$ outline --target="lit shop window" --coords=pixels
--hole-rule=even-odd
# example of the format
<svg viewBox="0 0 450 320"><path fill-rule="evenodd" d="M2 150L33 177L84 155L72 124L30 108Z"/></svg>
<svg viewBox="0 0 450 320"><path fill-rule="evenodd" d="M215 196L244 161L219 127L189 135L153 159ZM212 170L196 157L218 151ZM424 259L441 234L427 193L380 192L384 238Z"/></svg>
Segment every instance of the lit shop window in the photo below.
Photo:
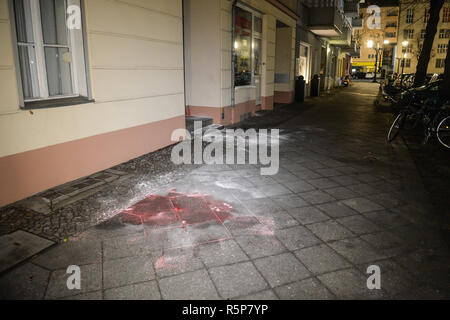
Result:
<svg viewBox="0 0 450 320"><path fill-rule="evenodd" d="M251 66L252 44L252 13L251 13L240 8L236 8L235 14L234 37L234 46L235 62L234 66L235 78L235 86L251 85Z"/></svg>
<svg viewBox="0 0 450 320"><path fill-rule="evenodd" d="M17 39L18 59L24 101L40 100L81 96L87 96L87 92L83 40L81 29L81 17L74 17L80 21L79 27L75 24L73 30L67 27L69 18L68 7L74 8L74 14L80 14L80 0L14 0L14 14Z"/></svg>

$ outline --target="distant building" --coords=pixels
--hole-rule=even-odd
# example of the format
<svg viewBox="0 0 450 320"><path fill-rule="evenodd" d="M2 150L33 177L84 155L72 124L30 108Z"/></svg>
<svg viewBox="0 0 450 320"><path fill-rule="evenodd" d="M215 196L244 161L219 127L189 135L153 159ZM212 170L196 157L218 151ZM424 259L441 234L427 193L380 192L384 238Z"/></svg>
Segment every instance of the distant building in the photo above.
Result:
<svg viewBox="0 0 450 320"><path fill-rule="evenodd" d="M377 61L375 48L379 47L378 55L378 71L383 69L387 72L393 72L395 67L395 57L397 44L398 30L398 20L399 12L398 1L373 1L360 4L360 12L361 26L357 28L354 27L354 36L360 48L360 56L352 58L352 67L360 70L364 72L371 72L375 71L375 65ZM378 5L379 11L371 7L371 5ZM372 42L372 47L369 47L369 42Z"/></svg>
<svg viewBox="0 0 450 320"><path fill-rule="evenodd" d="M429 17L429 13L430 1L424 0L401 0L400 3L399 29L397 55L396 72L398 69L401 73L401 59L405 54L404 67L404 73L415 73L418 60L425 36L426 27ZM430 57L427 73L444 73L444 62L448 48L448 44L450 36L450 1L447 0L440 12L440 18ZM408 46L403 46L402 41L408 41Z"/></svg>

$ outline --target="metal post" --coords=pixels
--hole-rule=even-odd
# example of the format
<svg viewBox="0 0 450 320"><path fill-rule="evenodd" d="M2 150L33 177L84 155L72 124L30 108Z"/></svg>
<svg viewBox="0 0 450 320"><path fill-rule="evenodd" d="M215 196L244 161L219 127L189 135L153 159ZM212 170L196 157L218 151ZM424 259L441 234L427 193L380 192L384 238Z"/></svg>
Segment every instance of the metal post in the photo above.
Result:
<svg viewBox="0 0 450 320"><path fill-rule="evenodd" d="M376 57L375 70L373 82L377 82L377 71L378 65L377 67L378 63L378 55L379 49L377 48L375 49L376 53Z"/></svg>
<svg viewBox="0 0 450 320"><path fill-rule="evenodd" d="M403 58L402 61L402 66L401 81L401 87L403 86L403 82L404 76L403 77L404 72L405 58Z"/></svg>

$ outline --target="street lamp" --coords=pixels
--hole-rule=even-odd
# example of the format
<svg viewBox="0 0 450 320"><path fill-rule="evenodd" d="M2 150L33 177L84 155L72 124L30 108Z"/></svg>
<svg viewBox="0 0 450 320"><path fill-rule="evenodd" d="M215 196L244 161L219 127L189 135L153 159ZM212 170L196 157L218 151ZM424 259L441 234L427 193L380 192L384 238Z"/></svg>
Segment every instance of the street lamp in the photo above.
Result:
<svg viewBox="0 0 450 320"><path fill-rule="evenodd" d="M377 82L377 78L378 61L378 57L380 50L382 50L379 45L379 43L378 41L375 49L373 46L373 42L372 40L368 40L367 46L369 47L367 48L372 48L376 51L376 55L375 68L374 78L372 82ZM385 40L384 43L387 43L385 42L389 40Z"/></svg>
<svg viewBox="0 0 450 320"><path fill-rule="evenodd" d="M407 57L406 49L403 49L402 67L401 81L400 83L401 87L403 85L404 73L405 60ZM409 42L405 40L405 41L402 42L402 47L405 48L408 46Z"/></svg>

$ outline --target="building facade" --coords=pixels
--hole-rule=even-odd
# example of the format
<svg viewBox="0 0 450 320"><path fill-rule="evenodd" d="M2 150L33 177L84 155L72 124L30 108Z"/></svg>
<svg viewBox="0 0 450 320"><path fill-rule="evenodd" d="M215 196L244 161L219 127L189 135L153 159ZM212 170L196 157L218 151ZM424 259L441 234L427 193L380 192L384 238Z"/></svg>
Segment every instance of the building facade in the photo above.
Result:
<svg viewBox="0 0 450 320"><path fill-rule="evenodd" d="M387 72L393 72L395 68L396 62L399 10L397 1L379 1L374 3L377 7L374 8L371 4L365 3L360 5L360 18L362 22L360 27L354 29L354 35L358 42L360 49L360 56L352 58L352 67L363 72L374 72L376 63L378 67L378 72L384 69ZM379 49L377 58L377 45ZM371 46L368 45L371 41Z"/></svg>
<svg viewBox="0 0 450 320"><path fill-rule="evenodd" d="M352 48L351 19L345 15L354 12L357 1L231 0L0 0L0 74L2 81L0 92L0 207L54 187L89 175L170 145L173 130L185 128L186 115L208 116L217 124L232 124L251 116L258 110L272 110L275 104L293 102L295 95L295 77L303 75L307 83L307 96L313 75L320 75L321 89L328 89L338 84L349 71L349 52Z"/></svg>
<svg viewBox="0 0 450 320"><path fill-rule="evenodd" d="M86 0L49 1L45 0L0 0L0 97L0 206L19 200L50 188L116 165L171 144L171 134L174 128L185 128L184 80L183 75L183 16L181 0L126 0L122 1Z"/></svg>
<svg viewBox="0 0 450 320"><path fill-rule="evenodd" d="M290 103L294 100L295 31L297 15L286 6L277 1L244 0L240 1L216 0L184 0L185 28L186 98L187 111L191 115L212 117L215 123L222 124L236 123L252 115L258 110L272 110L274 103Z"/></svg>
<svg viewBox="0 0 450 320"><path fill-rule="evenodd" d="M400 0L399 30L399 45L397 48L397 54L398 60L397 67L397 71L401 73L402 67L402 59L404 55L404 73L415 73L418 60L425 36L425 31L429 16L429 10L430 2L423 0ZM427 73L431 74L444 72L444 62L448 48L448 44L450 36L450 1L446 0L442 9L441 9L439 22L430 57L430 61L428 65ZM409 42L405 47L400 44L405 41Z"/></svg>

